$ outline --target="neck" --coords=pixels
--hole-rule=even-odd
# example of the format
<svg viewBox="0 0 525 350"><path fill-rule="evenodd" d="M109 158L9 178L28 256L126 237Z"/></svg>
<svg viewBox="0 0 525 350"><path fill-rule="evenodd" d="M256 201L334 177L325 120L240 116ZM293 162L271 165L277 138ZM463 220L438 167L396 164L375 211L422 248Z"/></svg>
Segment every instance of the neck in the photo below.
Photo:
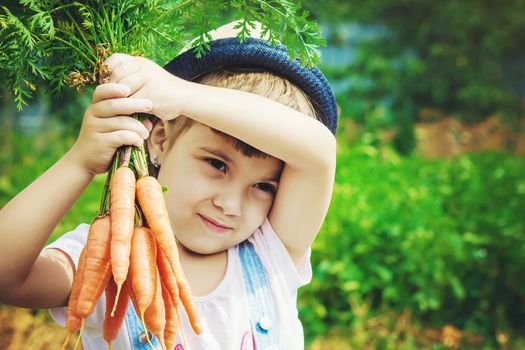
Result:
<svg viewBox="0 0 525 350"><path fill-rule="evenodd" d="M212 254L202 254L196 253L188 249L179 243L178 245L181 264L195 296L204 296L212 292L222 280L226 272L228 261L227 250Z"/></svg>

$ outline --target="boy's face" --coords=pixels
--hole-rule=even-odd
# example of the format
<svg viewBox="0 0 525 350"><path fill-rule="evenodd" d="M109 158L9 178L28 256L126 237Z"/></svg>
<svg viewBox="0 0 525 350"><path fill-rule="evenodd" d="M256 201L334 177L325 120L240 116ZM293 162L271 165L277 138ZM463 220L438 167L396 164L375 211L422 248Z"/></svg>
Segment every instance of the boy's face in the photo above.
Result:
<svg viewBox="0 0 525 350"><path fill-rule="evenodd" d="M211 254L223 251L245 240L263 223L273 203L283 162L273 157L260 158L254 157L249 158L236 149L231 140L215 132L204 124L196 123L178 137L172 147L165 155L158 177L160 183L168 189L165 198L173 229L177 239L186 249L199 254Z"/></svg>

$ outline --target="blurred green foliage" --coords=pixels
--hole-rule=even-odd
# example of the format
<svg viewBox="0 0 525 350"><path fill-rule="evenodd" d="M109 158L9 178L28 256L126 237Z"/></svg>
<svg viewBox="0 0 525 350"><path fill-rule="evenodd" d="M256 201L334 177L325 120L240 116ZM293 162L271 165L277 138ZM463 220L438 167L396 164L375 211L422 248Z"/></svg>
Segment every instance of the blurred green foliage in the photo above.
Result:
<svg viewBox="0 0 525 350"><path fill-rule="evenodd" d="M28 134L16 132L11 129L3 129L0 133L0 208L4 205L56 162L69 148L75 140L76 134L64 131L56 125L56 120L52 119L36 134ZM50 241L54 240L64 233L73 229L80 223L90 223L95 216L98 209L106 175L97 175L83 194L56 228L51 236Z"/></svg>
<svg viewBox="0 0 525 350"><path fill-rule="evenodd" d="M330 23L329 45L348 49L351 54L336 67L330 66L322 67L331 81L346 81L344 89L338 93L338 100L345 114L361 123L379 106L383 106L387 111L381 121L382 127L397 127L396 148L403 153L409 153L415 147L413 124L418 119L421 108L434 108L467 123L475 123L495 113L510 122L523 117L525 98L525 18L525 1L466 1L446 0L437 2L410 0L403 1L387 0L355 0L343 3L327 0L324 6L318 8L315 14Z"/></svg>
<svg viewBox="0 0 525 350"><path fill-rule="evenodd" d="M351 145L340 142L336 183L330 211L321 232L314 245L312 260L315 278L301 293L300 304L307 337L323 335L332 327L347 328L355 319L355 311L352 305L352 298L367 301L374 312L408 309L415 318L430 325L454 324L462 329L470 329L481 334L491 336L499 329L520 330L525 314L525 226L523 211L525 207L525 159L500 153L467 154L452 160L425 160L415 156L401 157L389 148L381 149L365 144Z"/></svg>

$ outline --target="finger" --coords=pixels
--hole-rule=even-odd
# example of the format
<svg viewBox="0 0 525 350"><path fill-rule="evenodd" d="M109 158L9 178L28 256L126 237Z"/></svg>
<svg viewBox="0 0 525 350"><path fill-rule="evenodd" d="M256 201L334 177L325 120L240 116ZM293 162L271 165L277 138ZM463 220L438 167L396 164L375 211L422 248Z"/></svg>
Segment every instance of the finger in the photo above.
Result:
<svg viewBox="0 0 525 350"><path fill-rule="evenodd" d="M121 115L130 115L134 113L146 113L150 111L153 106L151 101L147 99L137 98L115 98L103 100L91 105L90 113L94 116L99 117L111 117Z"/></svg>
<svg viewBox="0 0 525 350"><path fill-rule="evenodd" d="M133 59L133 56L121 53L114 53L108 58L103 62L112 70L116 68L117 66L121 64L129 61Z"/></svg>
<svg viewBox="0 0 525 350"><path fill-rule="evenodd" d="M149 132L147 128L144 124L137 120L128 116L117 116L109 118L99 118L93 122L93 129L100 133L107 133L120 130L125 130L134 132L139 135L143 139L147 139L149 136Z"/></svg>
<svg viewBox="0 0 525 350"><path fill-rule="evenodd" d="M106 99L127 97L130 93L130 88L126 85L114 83L108 83L102 84L97 86L94 92L92 98L94 104L98 102Z"/></svg>
<svg viewBox="0 0 525 350"><path fill-rule="evenodd" d="M143 144L144 141L140 135L135 132L127 130L116 130L118 131L113 131L106 133L101 133L101 135L107 139L111 147L117 148L123 145L127 145L139 147Z"/></svg>
<svg viewBox="0 0 525 350"><path fill-rule="evenodd" d="M145 83L145 79L144 75L137 72L126 76L119 80L119 84L123 84L129 87L130 91L129 97L130 96L131 96L143 87Z"/></svg>
<svg viewBox="0 0 525 350"><path fill-rule="evenodd" d="M112 69L112 70L111 74L109 78L109 82L113 82L117 83L123 78L133 73L135 73L139 71L141 66L141 64L138 60L135 60L127 62L125 64L121 64Z"/></svg>
<svg viewBox="0 0 525 350"><path fill-rule="evenodd" d="M148 132L152 132L151 131L153 127L153 123L148 119L144 119L143 122L142 122L148 131Z"/></svg>

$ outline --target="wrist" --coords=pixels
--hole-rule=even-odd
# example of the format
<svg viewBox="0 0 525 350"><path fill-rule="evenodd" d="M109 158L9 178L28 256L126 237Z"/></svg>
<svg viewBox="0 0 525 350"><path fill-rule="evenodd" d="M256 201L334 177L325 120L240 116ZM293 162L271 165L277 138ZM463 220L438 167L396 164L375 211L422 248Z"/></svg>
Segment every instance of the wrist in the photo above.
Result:
<svg viewBox="0 0 525 350"><path fill-rule="evenodd" d="M166 103L167 118L161 118L168 120L173 119L181 115L187 115L190 109L191 101L194 100L197 95L195 90L199 84L184 80L170 74L171 76L168 86L167 92L168 96L164 100Z"/></svg>
<svg viewBox="0 0 525 350"><path fill-rule="evenodd" d="M73 146L62 158L61 161L66 165L68 169L70 169L81 176L90 179L92 178L97 174L92 171L86 166L84 161L77 149Z"/></svg>

